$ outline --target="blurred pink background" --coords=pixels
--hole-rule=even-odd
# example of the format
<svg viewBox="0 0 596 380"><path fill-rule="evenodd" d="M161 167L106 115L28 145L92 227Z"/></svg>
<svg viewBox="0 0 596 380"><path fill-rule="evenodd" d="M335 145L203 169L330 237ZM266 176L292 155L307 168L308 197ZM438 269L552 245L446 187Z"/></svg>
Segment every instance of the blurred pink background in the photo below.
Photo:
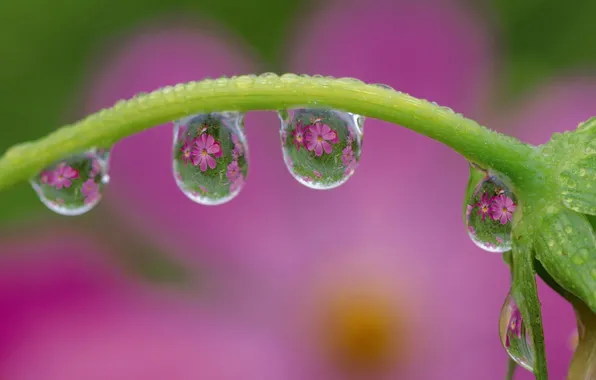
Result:
<svg viewBox="0 0 596 380"><path fill-rule="evenodd" d="M407 130L376 120L366 120L362 161L354 176L344 185L331 191L315 191L298 184L285 168L279 145L278 120L274 113L248 113L246 127L250 153L250 175L239 197L219 207L193 205L177 188L171 173L172 124L162 125L121 141L112 149L111 181L102 204L81 219L57 218L28 222L25 228L7 227L0 248L0 378L10 380L149 380L153 379L268 380L503 379L508 359L498 338L498 316L509 287L509 275L500 255L481 251L468 238L460 214L468 171L466 161L444 146ZM283 39L283 71L353 77L372 83L384 83L412 95L438 102L493 128L536 144L545 142L553 132L571 129L594 113L596 82L579 78L554 78L503 110L496 96L498 52L493 30L457 1L335 0L296 14ZM267 65L241 37L214 20L195 21L169 14L138 25L96 51L87 66L77 105L63 112L75 118L111 105L117 100L166 85L203 78L263 72ZM551 379L564 379L572 351L568 341L575 327L572 309L541 282L540 287ZM162 281L149 281L144 270L159 272L163 265L176 273ZM516 379L533 378L521 369Z"/></svg>

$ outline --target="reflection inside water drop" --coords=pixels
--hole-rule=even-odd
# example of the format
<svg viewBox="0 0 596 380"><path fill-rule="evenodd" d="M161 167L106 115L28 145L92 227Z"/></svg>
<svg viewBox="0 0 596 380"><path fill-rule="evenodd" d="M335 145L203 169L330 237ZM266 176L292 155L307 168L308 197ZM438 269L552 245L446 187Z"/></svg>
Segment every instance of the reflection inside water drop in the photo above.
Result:
<svg viewBox="0 0 596 380"><path fill-rule="evenodd" d="M517 364L529 371L533 371L534 361L534 351L531 342L529 333L525 325L520 311L511 293L509 293L502 308L499 323L499 332L502 344L509 355Z"/></svg>
<svg viewBox="0 0 596 380"><path fill-rule="evenodd" d="M499 177L481 169L474 165L470 165L470 180L468 186L466 198L464 205L465 220L468 234L472 241L485 250L491 252L504 252L511 249L511 242L512 220L517 207L517 198Z"/></svg>
<svg viewBox="0 0 596 380"><path fill-rule="evenodd" d="M109 182L108 169L109 149L95 149L85 153L77 154L48 166L36 176L30 180L33 188L37 193L43 203L51 210L62 215L80 215L90 210L98 204L101 199L105 186Z"/></svg>
<svg viewBox="0 0 596 380"><path fill-rule="evenodd" d="M334 110L311 108L313 109L298 109L278 112L281 122L281 143L285 162L291 174L301 183L311 188L318 189L330 189L345 183L353 173L360 160L362 145L363 117L351 113Z"/></svg>
<svg viewBox="0 0 596 380"><path fill-rule="evenodd" d="M218 205L229 201L239 194L244 185L248 170L248 162L247 157L248 151L243 124L243 114L236 112L198 114L176 122L174 126L173 171L178 186L187 197L198 203L206 205Z"/></svg>

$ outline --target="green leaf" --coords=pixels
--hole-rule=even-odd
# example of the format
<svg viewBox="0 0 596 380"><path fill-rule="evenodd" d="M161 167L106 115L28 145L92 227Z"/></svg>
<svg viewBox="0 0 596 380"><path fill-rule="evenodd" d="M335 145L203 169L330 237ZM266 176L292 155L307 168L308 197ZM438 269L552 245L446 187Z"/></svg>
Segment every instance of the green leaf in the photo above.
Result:
<svg viewBox="0 0 596 380"><path fill-rule="evenodd" d="M515 236L512 251L512 264L513 273L512 294L523 318L524 322L529 329L532 345L534 349L534 372L536 380L547 380L548 376L540 303L538 296L534 269L533 264L532 249L530 236L526 235Z"/></svg>
<svg viewBox="0 0 596 380"><path fill-rule="evenodd" d="M543 220L536 233L536 252L537 258L551 277L563 288L587 304L592 310L596 312L596 241L593 228L585 216L566 209L560 209L555 212L547 215Z"/></svg>
<svg viewBox="0 0 596 380"><path fill-rule="evenodd" d="M561 187L561 193L564 204L572 210L586 214L596 215L596 154L591 154L569 164L571 167L563 171L560 175Z"/></svg>
<svg viewBox="0 0 596 380"><path fill-rule="evenodd" d="M586 121L579 124L577 131L581 133L591 133L589 134L595 133L596 135L596 117L592 117Z"/></svg>

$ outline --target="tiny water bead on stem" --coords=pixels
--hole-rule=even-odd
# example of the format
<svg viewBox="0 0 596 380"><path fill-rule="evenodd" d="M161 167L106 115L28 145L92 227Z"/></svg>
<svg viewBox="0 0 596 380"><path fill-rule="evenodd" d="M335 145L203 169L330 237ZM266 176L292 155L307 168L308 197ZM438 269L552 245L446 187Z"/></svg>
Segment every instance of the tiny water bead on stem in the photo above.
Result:
<svg viewBox="0 0 596 380"><path fill-rule="evenodd" d="M279 111L278 114L281 121L281 142L284 160L291 174L301 183L311 188L318 189L330 189L339 186L347 181L353 174L361 157L363 128L364 118L347 112L320 108L310 108Z"/></svg>
<svg viewBox="0 0 596 380"><path fill-rule="evenodd" d="M517 207L517 198L497 175L481 169L474 165L470 165L471 174L464 206L465 214L465 220L468 234L472 241L481 248L490 252L504 252L511 249L512 219Z"/></svg>
<svg viewBox="0 0 596 380"><path fill-rule="evenodd" d="M99 203L104 189L109 180L108 171L109 150L101 149L75 155L55 163L42 170L39 174L30 180L32 187L37 193L41 201L51 210L62 215L80 215L90 210Z"/></svg>
<svg viewBox="0 0 596 380"><path fill-rule="evenodd" d="M173 160L173 172L177 185L187 197L195 202L205 205L218 205L229 201L238 195L244 184L248 169L248 149L243 124L243 114L235 112L198 114L175 122L174 129Z"/></svg>
<svg viewBox="0 0 596 380"><path fill-rule="evenodd" d="M524 324L523 318L514 298L511 293L507 296L502 308L499 323L499 333L502 344L510 357L519 365L529 371L533 371L534 367L534 353L529 335Z"/></svg>

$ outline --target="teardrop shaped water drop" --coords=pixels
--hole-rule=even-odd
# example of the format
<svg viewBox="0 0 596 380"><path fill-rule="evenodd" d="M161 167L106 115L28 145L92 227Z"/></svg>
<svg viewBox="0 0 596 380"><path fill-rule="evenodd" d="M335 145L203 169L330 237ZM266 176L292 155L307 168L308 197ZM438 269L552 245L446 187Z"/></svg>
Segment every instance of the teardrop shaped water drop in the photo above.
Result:
<svg viewBox="0 0 596 380"><path fill-rule="evenodd" d="M521 314L511 293L509 293L502 308L499 321L499 333L501 340L503 346L512 360L522 367L533 372L534 362L534 351L531 342L529 333L525 325Z"/></svg>
<svg viewBox="0 0 596 380"><path fill-rule="evenodd" d="M195 202L205 205L218 205L229 201L238 195L244 185L248 170L248 150L243 123L244 115L237 112L223 112L199 114L174 122L173 171L177 185L187 197Z"/></svg>
<svg viewBox="0 0 596 380"><path fill-rule="evenodd" d="M303 109L286 110L278 112L281 122L281 142L284 160L291 174L301 183L313 189L331 189L345 183L354 172L358 164L361 155L364 118L358 115L335 110L311 108Z"/></svg>
<svg viewBox="0 0 596 380"><path fill-rule="evenodd" d="M36 176L30 180L32 186L39 196L42 202L51 210L62 215L80 215L90 210L98 204L101 199L105 187L109 181L108 170L109 149L94 149L85 153L77 154L48 166Z"/></svg>
<svg viewBox="0 0 596 380"><path fill-rule="evenodd" d="M504 252L510 250L512 245L511 236L513 216L517 207L517 198L499 177L474 165L470 165L470 177L464 206L465 220L468 234L472 241L481 248L490 252Z"/></svg>

